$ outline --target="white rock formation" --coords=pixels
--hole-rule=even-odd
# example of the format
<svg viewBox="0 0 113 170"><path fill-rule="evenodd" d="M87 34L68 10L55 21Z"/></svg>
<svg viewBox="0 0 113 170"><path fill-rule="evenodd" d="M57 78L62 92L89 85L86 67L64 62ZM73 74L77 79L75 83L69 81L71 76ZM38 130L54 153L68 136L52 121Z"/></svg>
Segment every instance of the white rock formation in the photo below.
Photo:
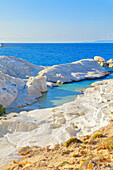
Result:
<svg viewBox="0 0 113 170"><path fill-rule="evenodd" d="M22 79L10 76L7 74L3 74L5 73L0 72L0 104L4 105L2 106L13 107L23 107L25 105L33 103L37 101L37 98L42 96L42 93L47 91L46 78L47 77L42 77L38 76L27 79Z"/></svg>
<svg viewBox="0 0 113 170"><path fill-rule="evenodd" d="M28 87L27 91L27 95L25 100L27 101L31 101L31 98L34 99L32 98L36 99L36 97L41 97L43 92L46 92L47 91L46 78L45 76L41 77L37 76L38 77L30 77L27 83L26 84L27 88Z"/></svg>
<svg viewBox="0 0 113 170"><path fill-rule="evenodd" d="M15 82L13 77L11 77L8 75L1 72L0 73L0 104L4 105L5 106L9 105L10 104L16 99L17 95L17 90L18 92L17 87L17 82ZM23 82L24 81L20 82L23 83Z"/></svg>
<svg viewBox="0 0 113 170"><path fill-rule="evenodd" d="M46 67L40 66L38 66L29 62L26 61L19 58L14 57L10 56L0 56L0 71L2 71L2 72L14 77L22 78L26 78L27 74L29 76L36 76L38 72L44 69Z"/></svg>
<svg viewBox="0 0 113 170"><path fill-rule="evenodd" d="M84 59L82 60L71 63L58 65L55 65L51 67L47 67L43 70L39 72L39 75L48 77L47 78L47 81L61 83L65 83L69 82L78 81L86 79L89 79L100 78L106 75L105 70L104 68L100 66L97 62L92 59Z"/></svg>
<svg viewBox="0 0 113 170"><path fill-rule="evenodd" d="M111 59L106 62L106 64L109 66L107 67L113 68L113 59Z"/></svg>
<svg viewBox="0 0 113 170"><path fill-rule="evenodd" d="M0 120L0 134L1 138L0 139L0 165L10 160L18 158L17 149L24 146L30 146L35 145L42 146L51 145L53 146L54 144L64 142L70 138L70 137L75 136L80 137L78 136L90 134L101 127L107 125L113 117L113 114L110 113L113 112L113 80L104 80L104 81L93 83L91 88L84 89L84 94L78 96L76 100L72 102L64 104L58 107L38 110L29 111L29 112L25 111L18 114L13 114L9 115L4 119ZM79 127L75 129L75 125Z"/></svg>
<svg viewBox="0 0 113 170"><path fill-rule="evenodd" d="M58 87L58 84L50 82L46 82L47 86L53 88L54 87Z"/></svg>
<svg viewBox="0 0 113 170"><path fill-rule="evenodd" d="M95 56L94 59L96 61L102 66L106 65L105 64L105 59L99 56Z"/></svg>
<svg viewBox="0 0 113 170"><path fill-rule="evenodd" d="M38 73L40 71L46 67L36 65L23 60L15 57L4 56L0 56L0 104L1 104L8 107L22 107L29 104L33 103L37 101L37 98L42 96L42 93L47 91L46 78L46 77L37 76ZM36 77L29 78L31 77L29 76L36 76Z"/></svg>
<svg viewBox="0 0 113 170"><path fill-rule="evenodd" d="M15 57L1 56L0 57L0 75L1 73L0 80L0 104L2 104L11 108L13 107L14 108L23 107L33 103L37 101L37 98L42 96L42 93L47 91L46 80L46 76L48 81L47 84L49 87L58 86L57 85L51 82L64 83L78 81L85 79L101 78L102 77L106 75L105 69L103 68L96 62L91 59L87 59L67 64L56 65L51 67L46 67L38 66L36 65L23 60ZM39 76L36 75L39 73ZM32 77L35 76L37 77Z"/></svg>

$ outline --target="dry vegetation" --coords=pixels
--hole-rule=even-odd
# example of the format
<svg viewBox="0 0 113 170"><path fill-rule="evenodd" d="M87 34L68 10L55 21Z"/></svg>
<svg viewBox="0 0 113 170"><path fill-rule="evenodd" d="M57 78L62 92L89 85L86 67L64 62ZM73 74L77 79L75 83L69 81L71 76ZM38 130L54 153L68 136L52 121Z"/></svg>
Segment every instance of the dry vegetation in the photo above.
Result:
<svg viewBox="0 0 113 170"><path fill-rule="evenodd" d="M30 148L28 147L19 150L20 155L22 150L22 155L24 155L24 150L27 154L17 161L14 161L10 164L0 169L3 170L22 170L20 169L27 170L52 170L50 169L57 170L61 170L65 169L70 170L89 170L87 169L94 170L100 170L100 169L104 170L113 169L113 122L111 122L110 125L100 129L101 130L97 131L90 136L86 135L88 136L81 137L79 141L77 138L70 138L65 144L57 145L52 149L48 147L44 148L37 147L35 146ZM26 152L28 148L29 152Z"/></svg>

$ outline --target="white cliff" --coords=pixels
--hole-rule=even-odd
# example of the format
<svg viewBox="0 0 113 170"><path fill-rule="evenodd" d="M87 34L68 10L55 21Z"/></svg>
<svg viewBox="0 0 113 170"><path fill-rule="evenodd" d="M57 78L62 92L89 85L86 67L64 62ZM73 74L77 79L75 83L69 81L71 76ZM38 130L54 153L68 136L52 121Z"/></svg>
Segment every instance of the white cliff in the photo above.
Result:
<svg viewBox="0 0 113 170"><path fill-rule="evenodd" d="M4 106L11 107L16 107L14 108L21 107L31 104L37 101L38 97L41 97L43 92L47 92L46 77L38 76L37 77L38 72L45 68L45 67L36 65L23 60L15 57L4 56L0 56L0 104L2 104Z"/></svg>
<svg viewBox="0 0 113 170"><path fill-rule="evenodd" d="M1 136L0 141L0 165L8 161L13 160L19 157L17 150L23 146L34 146L32 145L45 146L50 145L52 146L57 143L61 143L66 141L71 137L76 136L78 137L84 135L90 134L94 131L105 125L109 124L110 120L113 119L113 80L104 80L104 81L93 83L90 88L85 89L83 94L78 96L75 101L68 103L62 105L58 107L38 110L28 111L30 112L24 111L18 114L15 113L7 115L4 121L4 116L0 121L0 135Z"/></svg>
<svg viewBox="0 0 113 170"><path fill-rule="evenodd" d="M46 92L47 90L46 79L47 78L43 76L43 77L38 76L27 79L22 79L10 76L6 74L0 72L0 104L4 105L2 106L12 107L19 108L17 107L22 107L26 105L28 105L37 101L39 97L41 97L43 92Z"/></svg>

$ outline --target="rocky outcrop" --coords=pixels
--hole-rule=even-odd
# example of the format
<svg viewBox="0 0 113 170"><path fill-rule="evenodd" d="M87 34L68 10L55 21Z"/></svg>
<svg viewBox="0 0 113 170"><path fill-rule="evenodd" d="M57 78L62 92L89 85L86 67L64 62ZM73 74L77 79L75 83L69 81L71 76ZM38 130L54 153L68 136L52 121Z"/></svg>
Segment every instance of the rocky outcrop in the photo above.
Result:
<svg viewBox="0 0 113 170"><path fill-rule="evenodd" d="M105 64L105 59L99 56L95 56L94 59L96 61L102 66L106 65Z"/></svg>
<svg viewBox="0 0 113 170"><path fill-rule="evenodd" d="M99 65L98 63L91 59L86 59L71 63L52 66L53 67L48 67L38 66L36 65L23 60L15 57L1 56L0 57L0 104L9 108L18 108L33 104L33 103L37 102L38 97L41 97L43 92L47 92L47 84L49 87L58 86L55 84L51 82L60 83L65 83L87 79L91 79L104 77L104 76L108 74L106 73L104 68ZM48 81L46 86L46 76Z"/></svg>
<svg viewBox="0 0 113 170"><path fill-rule="evenodd" d="M10 76L7 74L3 74L5 73L0 72L0 104L2 104L4 106L9 108L14 107L16 108L25 106L26 105L36 102L38 98L42 96L42 93L47 91L46 78L47 77L42 77L38 76L27 79L22 79Z"/></svg>
<svg viewBox="0 0 113 170"><path fill-rule="evenodd" d="M91 87L84 90L84 94L78 96L75 101L68 103L62 105L58 107L38 110L29 111L29 112L25 111L21 112L15 116L14 115L10 116L4 118L0 121L4 128L0 128L0 135L4 134L4 137L0 138L0 164L5 163L6 160L11 160L11 159L15 160L17 155L16 154L17 150L22 147L35 145L41 146L45 146L49 145L54 146L54 144L61 143L67 141L71 137L77 137L86 135L90 135L93 132L101 127L108 125L113 118L113 80L105 80L99 82L93 83ZM19 122L21 126L18 125L18 121Z"/></svg>
<svg viewBox="0 0 113 170"><path fill-rule="evenodd" d="M106 64L108 67L113 68L113 59L111 59L107 61Z"/></svg>
<svg viewBox="0 0 113 170"><path fill-rule="evenodd" d="M86 79L91 79L105 77L103 76L107 75L107 74L104 68L100 66L97 62L91 59L84 59L79 61L66 64L56 65L55 65L51 67L47 67L43 70L39 72L39 75L48 77L47 78L47 81L58 83L67 83L75 81L78 81Z"/></svg>
<svg viewBox="0 0 113 170"><path fill-rule="evenodd" d="M113 68L113 59L111 59L106 62L105 63L105 59L99 56L95 56L94 59L94 60L98 62L98 64L99 64L104 67L106 67Z"/></svg>
<svg viewBox="0 0 113 170"><path fill-rule="evenodd" d="M26 84L27 88L28 86L27 91L27 95L25 100L27 101L31 101L31 97L35 99L38 97L41 97L43 92L46 92L47 91L46 78L47 77L42 76L44 77L40 77L38 76L36 77L30 77L27 83Z"/></svg>
<svg viewBox="0 0 113 170"><path fill-rule="evenodd" d="M12 107L16 108L25 106L33 103L37 101L37 98L42 96L42 93L47 91L46 78L47 77L37 76L37 75L41 70L45 68L45 67L36 65L23 60L15 57L4 56L0 56L0 104L4 105L2 106L7 106L8 108L12 108Z"/></svg>
<svg viewBox="0 0 113 170"><path fill-rule="evenodd" d="M26 78L26 76L36 76L38 72L44 69L46 67L40 66L38 66L29 62L16 57L8 56L0 56L0 71L2 71L4 73L14 77L21 78Z"/></svg>
<svg viewBox="0 0 113 170"><path fill-rule="evenodd" d="M13 102L9 105L7 107L8 109L15 108L19 108L27 106L33 104L38 101L38 98L41 97L43 92L47 92L46 77L42 76L44 77L37 76L36 77L32 77L27 80L23 80L19 79L19 84L17 81L16 84L18 90L17 91L17 96Z"/></svg>
<svg viewBox="0 0 113 170"><path fill-rule="evenodd" d="M4 44L2 43L0 43L0 47L4 47Z"/></svg>

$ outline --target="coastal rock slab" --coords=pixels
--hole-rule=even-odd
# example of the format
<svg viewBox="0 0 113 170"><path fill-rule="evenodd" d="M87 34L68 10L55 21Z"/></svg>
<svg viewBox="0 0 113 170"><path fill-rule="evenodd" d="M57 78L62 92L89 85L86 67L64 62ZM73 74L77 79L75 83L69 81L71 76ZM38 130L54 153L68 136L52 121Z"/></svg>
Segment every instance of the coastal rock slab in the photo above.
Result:
<svg viewBox="0 0 113 170"><path fill-rule="evenodd" d="M70 63L58 65L50 66L52 67L47 67L43 70L39 72L39 75L48 77L47 78L47 81L61 83L69 83L74 81L78 81L86 79L91 79L105 77L103 76L107 75L107 74L104 68L100 66L97 62L92 59L84 59L82 60Z"/></svg>
<svg viewBox="0 0 113 170"><path fill-rule="evenodd" d="M14 77L22 78L26 78L27 74L29 76L36 76L38 72L44 69L46 67L40 66L38 66L22 59L16 57L10 56L0 56L0 71L2 71L4 73Z"/></svg>

